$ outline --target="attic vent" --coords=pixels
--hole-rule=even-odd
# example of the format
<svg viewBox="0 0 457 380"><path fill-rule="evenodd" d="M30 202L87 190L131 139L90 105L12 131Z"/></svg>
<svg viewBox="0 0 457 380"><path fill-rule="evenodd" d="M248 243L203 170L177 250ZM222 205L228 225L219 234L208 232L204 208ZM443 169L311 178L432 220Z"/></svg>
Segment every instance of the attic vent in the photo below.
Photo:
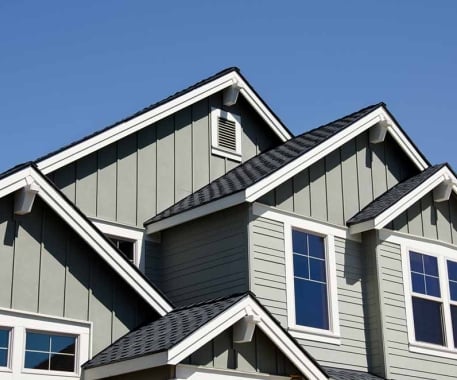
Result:
<svg viewBox="0 0 457 380"><path fill-rule="evenodd" d="M225 157L240 162L241 160L241 131L240 116L222 110L214 107L211 112L212 154L215 155Z"/></svg>
<svg viewBox="0 0 457 380"><path fill-rule="evenodd" d="M217 141L220 148L224 148L236 151L236 126L235 122L218 116L218 132L217 130L218 137Z"/></svg>

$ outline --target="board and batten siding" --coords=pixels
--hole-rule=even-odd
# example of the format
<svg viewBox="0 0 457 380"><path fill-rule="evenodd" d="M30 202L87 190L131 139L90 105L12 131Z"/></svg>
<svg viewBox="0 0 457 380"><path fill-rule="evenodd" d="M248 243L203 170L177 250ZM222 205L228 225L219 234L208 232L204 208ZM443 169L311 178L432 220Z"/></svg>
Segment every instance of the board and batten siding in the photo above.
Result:
<svg viewBox="0 0 457 380"><path fill-rule="evenodd" d="M409 159L388 133L383 143L375 144L369 144L369 133L365 132L345 144L262 197L259 202L287 211L344 226L346 221L384 192L403 180L419 172L414 166Z"/></svg>
<svg viewBox="0 0 457 380"><path fill-rule="evenodd" d="M409 380L425 379L432 380L448 380L457 378L457 360L411 352L409 351L404 289L400 245L388 242L382 241L378 244L377 251L380 278L381 302L383 310L383 332L385 344L388 373L386 377L390 379Z"/></svg>
<svg viewBox="0 0 457 380"><path fill-rule="evenodd" d="M232 169L240 163L211 154L211 127L210 112L212 107L222 107L221 93L218 93L141 130L53 172L49 176L64 193L72 201L88 216L128 225L143 226L143 222ZM242 135L242 160L244 161L280 142L279 139L252 109L241 95L236 105L223 109L241 115Z"/></svg>
<svg viewBox="0 0 457 380"><path fill-rule="evenodd" d="M14 204L14 196L10 195L0 199L0 307L17 310L93 322L93 336L92 353L96 353L150 317L155 316L155 312L84 242L59 216L37 197L31 213L21 216L15 216L13 212Z"/></svg>
<svg viewBox="0 0 457 380"><path fill-rule="evenodd" d="M363 249L361 243L336 237L335 241L339 318L341 337L341 346L322 342L298 339L299 343L322 365L367 371L367 348L364 319L365 317L362 292L362 277L363 273L362 260ZM259 300L279 321L283 326L287 328L287 303L286 290L287 284L285 264L284 237L284 230L283 223L262 217L256 217L251 222L251 273L251 290L255 293Z"/></svg>
<svg viewBox="0 0 457 380"><path fill-rule="evenodd" d="M218 212L163 231L161 238L162 242L161 247L160 279L161 289L176 305L183 305L246 291L248 290L248 235L247 231L248 219L248 208L244 204Z"/></svg>
<svg viewBox="0 0 457 380"><path fill-rule="evenodd" d="M457 244L457 197L455 193L452 193L448 201L438 202L433 202L433 191L426 195L394 220L388 227L391 229L408 233L412 235L420 236L453 244Z"/></svg>

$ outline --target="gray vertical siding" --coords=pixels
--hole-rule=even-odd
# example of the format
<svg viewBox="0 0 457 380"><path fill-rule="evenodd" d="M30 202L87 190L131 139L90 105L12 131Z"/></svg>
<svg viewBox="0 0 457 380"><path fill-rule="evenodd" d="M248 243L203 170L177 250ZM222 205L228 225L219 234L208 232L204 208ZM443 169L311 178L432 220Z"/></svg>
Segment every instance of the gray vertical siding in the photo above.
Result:
<svg viewBox="0 0 457 380"><path fill-rule="evenodd" d="M343 367L366 371L368 367L364 317L364 311L362 293L362 278L363 274L362 259L363 250L361 244L353 241L335 238L338 295L339 311L339 319L341 334L341 345L336 345L320 342L297 339L321 365ZM252 291L256 294L261 303L278 319L283 326L287 328L287 311L285 261L284 242L284 228L282 223L265 218L259 217L251 221L251 226L252 253L253 257L251 272Z"/></svg>
<svg viewBox="0 0 457 380"><path fill-rule="evenodd" d="M86 215L124 224L142 226L143 222L214 179L224 174L239 163L211 154L211 127L210 112L212 106L221 107L221 94L216 94L146 128L60 169L49 175L57 185ZM241 96L236 105L227 109L241 116L242 126L242 145L243 161L279 143L279 139L251 108Z"/></svg>
<svg viewBox="0 0 457 380"><path fill-rule="evenodd" d="M101 260L97 254L43 202L37 197L31 213L23 216L14 216L13 211L14 197L11 195L0 199L0 307L75 319L93 321L93 353L97 352L154 314L150 307L122 280Z"/></svg>
<svg viewBox="0 0 457 380"><path fill-rule="evenodd" d="M434 379L438 380L445 379L455 379L457 375L457 360L415 353L409 351L403 280L400 246L396 244L381 241L377 249L377 257L381 282L381 300L384 311L383 331L386 348L386 355L388 362L388 379L395 379L410 380L417 379Z"/></svg>
<svg viewBox="0 0 457 380"><path fill-rule="evenodd" d="M160 271L162 290L176 305L189 304L195 302L248 290L248 239L247 234L248 216L247 207L243 205L213 214L170 229L162 232Z"/></svg>
<svg viewBox="0 0 457 380"><path fill-rule="evenodd" d="M384 143L376 144L370 144L368 140L368 131L358 136L289 180L261 198L260 202L288 211L341 225L378 196L399 182L418 172L405 154L391 137L387 136Z"/></svg>
<svg viewBox="0 0 457 380"><path fill-rule="evenodd" d="M405 212L394 220L390 228L413 235L426 237L432 239L438 240L453 244L457 244L457 196L453 193L448 201L435 203L433 200L433 193L430 192L412 206Z"/></svg>

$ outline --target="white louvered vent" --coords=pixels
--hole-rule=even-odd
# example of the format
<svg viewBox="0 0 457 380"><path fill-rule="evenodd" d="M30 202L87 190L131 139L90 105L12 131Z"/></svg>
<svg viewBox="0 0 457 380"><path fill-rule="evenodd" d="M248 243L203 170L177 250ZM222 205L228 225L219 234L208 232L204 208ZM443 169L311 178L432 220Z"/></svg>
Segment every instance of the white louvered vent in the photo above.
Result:
<svg viewBox="0 0 457 380"><path fill-rule="evenodd" d="M222 117L218 117L218 132L217 130L218 138L218 147L236 151L236 125L235 121L232 121Z"/></svg>

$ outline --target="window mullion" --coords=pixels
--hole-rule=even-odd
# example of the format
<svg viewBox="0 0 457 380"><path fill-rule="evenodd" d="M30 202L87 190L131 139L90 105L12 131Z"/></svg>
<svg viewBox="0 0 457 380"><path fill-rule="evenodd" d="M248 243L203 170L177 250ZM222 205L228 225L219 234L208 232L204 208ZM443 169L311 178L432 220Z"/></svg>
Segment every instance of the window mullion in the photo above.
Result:
<svg viewBox="0 0 457 380"><path fill-rule="evenodd" d="M446 342L447 347L451 348L455 347L454 343L453 334L450 304L449 300L450 300L449 284L448 277L449 279L447 268L447 261L445 257L439 257L438 261L440 277L440 282L441 292L443 300L443 314L445 330Z"/></svg>

